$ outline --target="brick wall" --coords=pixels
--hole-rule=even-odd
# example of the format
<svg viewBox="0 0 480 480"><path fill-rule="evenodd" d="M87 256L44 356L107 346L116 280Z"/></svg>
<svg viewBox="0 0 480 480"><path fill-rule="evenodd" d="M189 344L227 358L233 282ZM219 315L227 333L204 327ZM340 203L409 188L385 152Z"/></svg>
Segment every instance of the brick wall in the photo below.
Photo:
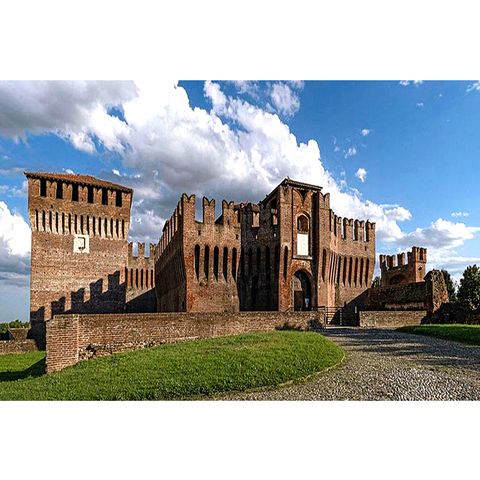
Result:
<svg viewBox="0 0 480 480"><path fill-rule="evenodd" d="M314 312L242 312L238 313L163 313L141 314L109 314L59 315L46 322L47 356L46 361L47 373L61 370L66 367L75 364L80 360L112 353L185 340L232 335L256 331L269 331L287 326L295 328L308 329L319 325L318 314Z"/></svg>
<svg viewBox="0 0 480 480"><path fill-rule="evenodd" d="M31 351L37 351L38 349L36 342L32 339L27 339L23 340L0 340L0 355L15 353L21 353Z"/></svg>
<svg viewBox="0 0 480 480"><path fill-rule="evenodd" d="M385 328L395 328L410 325L420 325L428 313L425 311L419 310L417 311L363 311L359 312L359 326L362 327Z"/></svg>

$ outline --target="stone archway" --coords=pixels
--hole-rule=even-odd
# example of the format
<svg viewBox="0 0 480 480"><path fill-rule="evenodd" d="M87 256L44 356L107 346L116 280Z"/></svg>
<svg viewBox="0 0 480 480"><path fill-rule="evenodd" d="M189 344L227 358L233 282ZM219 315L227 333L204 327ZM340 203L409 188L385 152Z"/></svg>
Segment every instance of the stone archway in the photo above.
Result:
<svg viewBox="0 0 480 480"><path fill-rule="evenodd" d="M311 310L312 305L311 283L307 274L299 269L294 275L292 279L292 288L293 306L295 311L300 311Z"/></svg>

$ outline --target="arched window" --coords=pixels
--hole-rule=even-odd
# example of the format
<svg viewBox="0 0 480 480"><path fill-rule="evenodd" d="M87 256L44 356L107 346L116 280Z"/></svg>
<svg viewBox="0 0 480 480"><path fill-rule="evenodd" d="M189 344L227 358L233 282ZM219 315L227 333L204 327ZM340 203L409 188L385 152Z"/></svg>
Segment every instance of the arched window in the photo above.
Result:
<svg viewBox="0 0 480 480"><path fill-rule="evenodd" d="M300 215L297 219L297 233L296 254L300 256L309 256L309 222L308 218L304 215Z"/></svg>
<svg viewBox="0 0 480 480"><path fill-rule="evenodd" d="M342 258L340 255L338 258L337 276L336 282L338 286L339 285L340 285L341 270L342 264Z"/></svg>
<svg viewBox="0 0 480 480"><path fill-rule="evenodd" d="M142 268L140 271L140 288L143 289L144 287L144 271Z"/></svg>
<svg viewBox="0 0 480 480"><path fill-rule="evenodd" d="M139 273L137 268L135 271L135 287L138 288L139 286Z"/></svg>
<svg viewBox="0 0 480 480"><path fill-rule="evenodd" d="M354 278L354 282L355 286L357 286L358 276L358 258L355 258L355 265Z"/></svg>
<svg viewBox="0 0 480 480"><path fill-rule="evenodd" d="M197 281L199 280L199 276L200 256L200 246L197 244L194 249L194 263L195 273Z"/></svg>
<svg viewBox="0 0 480 480"><path fill-rule="evenodd" d="M345 287L346 280L347 264L347 259L348 258L344 257L343 262L343 277L342 282Z"/></svg>
<svg viewBox="0 0 480 480"><path fill-rule="evenodd" d="M237 249L235 248L233 248L232 253L232 276L236 281L237 271Z"/></svg>
<svg viewBox="0 0 480 480"><path fill-rule="evenodd" d="M369 272L369 260L367 257L366 261L365 274L365 285L368 286Z"/></svg>
<svg viewBox="0 0 480 480"><path fill-rule="evenodd" d="M323 250L322 259L322 279L325 283L326 268L327 258L327 254L326 249Z"/></svg>
<svg viewBox="0 0 480 480"><path fill-rule="evenodd" d="M214 249L213 266L213 270L214 276L216 281L218 281L219 260L219 250L217 246L216 245Z"/></svg>
<svg viewBox="0 0 480 480"><path fill-rule="evenodd" d="M284 279L285 281L287 277L288 261L288 246L285 246L284 249L284 254L283 271Z"/></svg>
<svg viewBox="0 0 480 480"><path fill-rule="evenodd" d="M227 281L228 269L228 248L226 247L224 247L223 252L223 262L222 266L223 268L223 276L225 280L226 281Z"/></svg>
<svg viewBox="0 0 480 480"><path fill-rule="evenodd" d="M309 223L308 218L304 215L300 215L297 220L297 226L298 232L304 233L308 233L309 229Z"/></svg>
<svg viewBox="0 0 480 480"><path fill-rule="evenodd" d="M362 256L360 263L360 270L359 279L359 283L361 286L363 282L364 260Z"/></svg>
<svg viewBox="0 0 480 480"><path fill-rule="evenodd" d="M206 279L208 280L209 276L209 246L205 246L204 253L204 274Z"/></svg>
<svg viewBox="0 0 480 480"><path fill-rule="evenodd" d="M351 287L352 284L352 275L353 261L352 257L350 257L349 264L349 269L348 282Z"/></svg>

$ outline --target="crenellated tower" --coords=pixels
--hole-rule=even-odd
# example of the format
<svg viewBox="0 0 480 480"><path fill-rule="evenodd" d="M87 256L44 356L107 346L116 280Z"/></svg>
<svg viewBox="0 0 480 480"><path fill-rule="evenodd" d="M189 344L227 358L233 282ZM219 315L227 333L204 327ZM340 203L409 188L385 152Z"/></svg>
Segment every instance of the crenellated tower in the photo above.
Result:
<svg viewBox="0 0 480 480"><path fill-rule="evenodd" d="M28 182L28 210L32 234L30 304L32 330L39 338L43 336L44 322L56 314L67 312L122 312L125 308L125 267L127 256L127 241L130 223L130 214L133 190L129 188L89 176L61 173L25 172Z"/></svg>

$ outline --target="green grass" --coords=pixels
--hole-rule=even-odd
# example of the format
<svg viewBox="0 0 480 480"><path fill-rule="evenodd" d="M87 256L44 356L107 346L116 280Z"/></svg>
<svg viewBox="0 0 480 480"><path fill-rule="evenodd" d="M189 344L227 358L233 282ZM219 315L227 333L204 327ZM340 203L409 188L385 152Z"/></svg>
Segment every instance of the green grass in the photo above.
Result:
<svg viewBox="0 0 480 480"><path fill-rule="evenodd" d="M398 331L441 338L460 342L473 345L480 345L480 325L447 324L435 324L430 325L408 326L399 328Z"/></svg>
<svg viewBox="0 0 480 480"><path fill-rule="evenodd" d="M317 333L290 331L265 332L185 342L118 354L82 362L58 373L38 376L44 361L42 352L0 356L0 389L0 399L25 400L158 400L195 398L230 391L239 391L282 384L288 381L300 379L336 364L343 358L343 351L334 343Z"/></svg>

